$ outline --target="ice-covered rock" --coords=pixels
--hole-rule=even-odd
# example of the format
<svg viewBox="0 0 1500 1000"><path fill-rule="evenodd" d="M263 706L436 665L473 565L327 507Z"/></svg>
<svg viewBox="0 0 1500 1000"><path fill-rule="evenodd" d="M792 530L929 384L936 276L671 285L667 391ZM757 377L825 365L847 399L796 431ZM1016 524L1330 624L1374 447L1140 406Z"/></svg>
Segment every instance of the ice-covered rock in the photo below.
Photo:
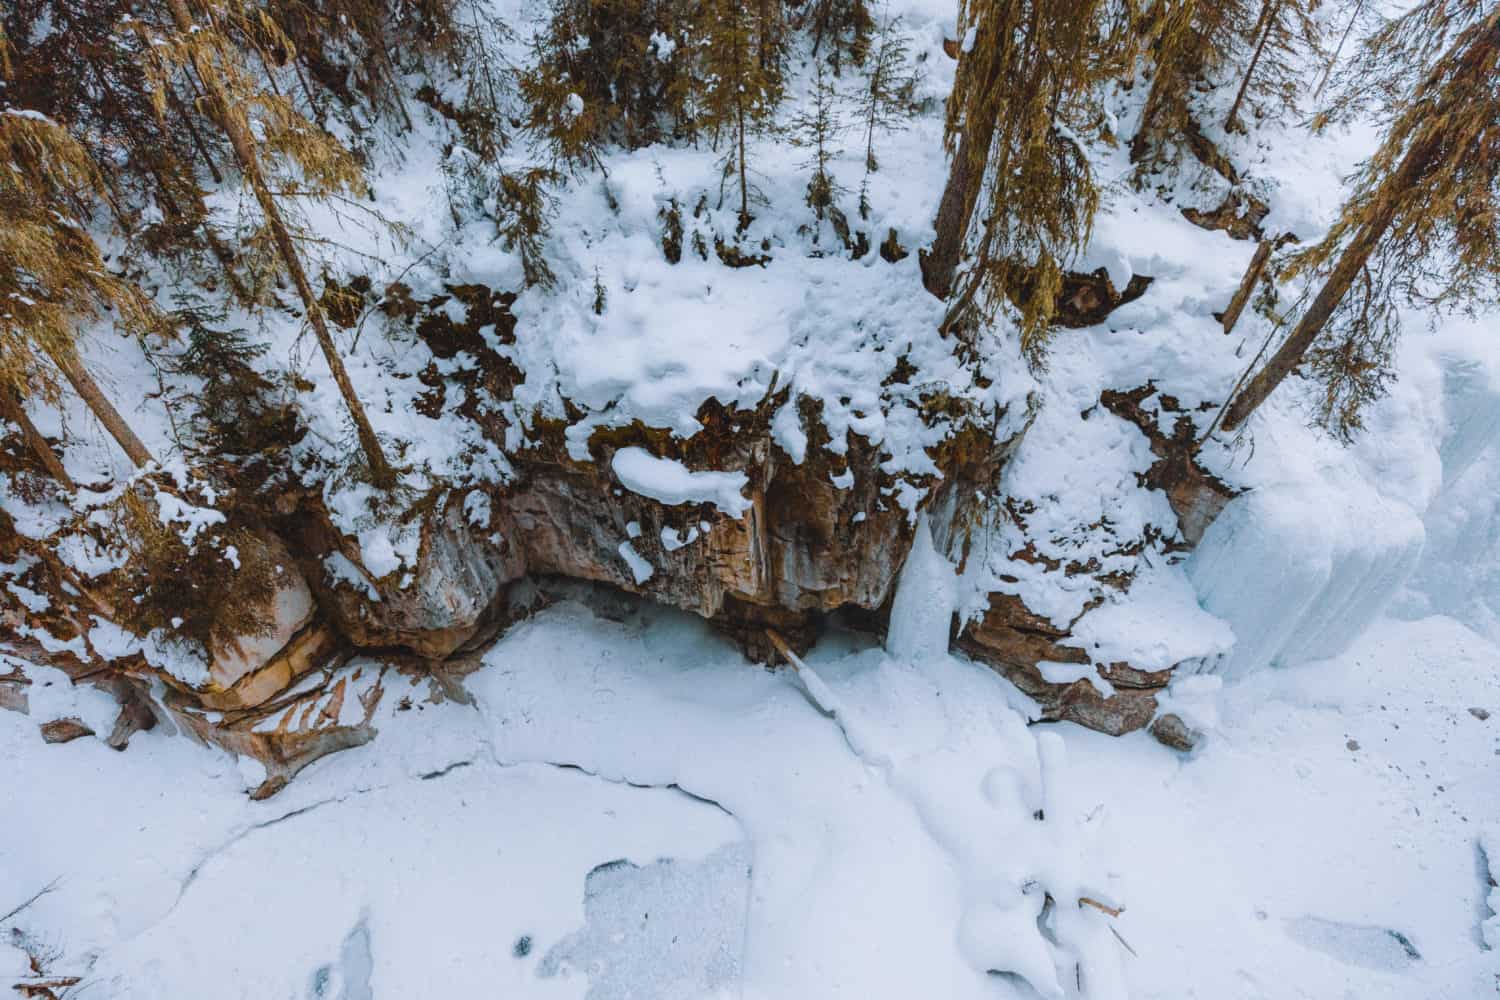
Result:
<svg viewBox="0 0 1500 1000"><path fill-rule="evenodd" d="M1230 624L1237 642L1231 651L1213 659L1211 668L1227 676L1239 676L1286 658L1301 661L1329 657L1341 652L1384 610L1419 559L1426 536L1421 519L1409 506L1381 497L1362 483L1346 482L1342 490L1312 488L1298 485L1275 485L1245 493L1231 501L1206 532L1186 567L1204 608Z"/></svg>
<svg viewBox="0 0 1500 1000"><path fill-rule="evenodd" d="M893 657L910 661L946 655L955 607L955 574L953 565L935 549L925 513L918 520L911 548L901 572L889 619L885 648Z"/></svg>

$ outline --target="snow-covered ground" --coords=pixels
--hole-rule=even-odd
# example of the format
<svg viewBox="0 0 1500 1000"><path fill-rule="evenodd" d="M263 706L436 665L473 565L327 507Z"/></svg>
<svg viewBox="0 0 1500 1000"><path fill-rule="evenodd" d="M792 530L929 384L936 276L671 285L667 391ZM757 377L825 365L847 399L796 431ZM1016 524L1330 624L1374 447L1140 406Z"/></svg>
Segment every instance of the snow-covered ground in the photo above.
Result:
<svg viewBox="0 0 1500 1000"><path fill-rule="evenodd" d="M751 146L764 203L744 245L769 252L767 266L728 270L707 253L669 265L660 248L663 209L677 202L706 244L734 230L733 208L707 207L721 179L711 150L664 147L608 154L609 176L568 179L545 247L560 284L520 294L514 341L488 345L524 373L513 398L480 401L507 429L500 443L450 406L434 418L415 411L423 370L465 371L473 357L437 358L417 335L373 318L366 333L337 332L356 388L415 494L505 483L536 416L568 419L576 459L594 428L636 421L691 437L704 399L754 407L777 385L822 404L828 450L847 449L852 434L880 447L887 473L923 476L943 427L916 418L925 386L1019 422L1031 396L1035 421L1005 470L1001 493L1030 515L979 526L961 584L929 547L906 569L886 650L864 635L829 633L798 670L754 667L693 616L610 601L557 603L507 632L463 681L473 703L431 698L427 682L385 671L373 743L320 760L269 801L249 802L259 769L157 729L116 755L96 739L46 746L36 725L69 714L107 732L110 699L30 665L32 717L0 710L0 985L79 977L66 996L90 998L749 998L1070 997L1459 1000L1500 994L1500 889L1500 522L1495 430L1500 414L1500 355L1487 318L1408 322L1398 381L1349 449L1308 427L1305 391L1288 382L1256 416L1249 438L1206 444L1204 462L1242 492L1185 558L1166 496L1140 483L1153 459L1144 434L1099 406L1101 391L1156 384L1202 431L1270 329L1251 311L1228 338L1216 320L1255 248L1194 226L1155 194L1132 190L1125 148L1093 150L1108 196L1083 265L1154 278L1149 292L1092 329L1061 332L1045 371L1028 372L1003 334L976 369L935 332L941 307L921 290L916 258L815 256L799 155L765 136ZM1030 702L989 670L946 653L949 612L978 615L996 590L1017 594L1107 661L1179 671L1166 705L1207 735L1187 756L1141 733L1116 740L1066 724L1029 728ZM413 134L371 161L379 207L409 229L403 244L308 205L307 224L348 244L319 265L436 296L448 282L517 287L519 263L483 218L449 226L440 163L447 127L419 110ZM234 316L299 380L292 396L309 429L294 457L378 576L411 570L419 540L341 472L352 436L323 362L293 318ZM940 109L951 80L952 0L897 1L921 64L927 111L881 142L882 171L869 176L873 243L892 231L909 251L927 244L945 171ZM1367 129L1318 137L1268 122L1244 139L1209 129L1272 207L1267 227L1314 239L1340 204L1342 178L1371 146ZM186 468L151 365L137 345L99 329L84 358L165 466ZM649 497L711 500L732 517L743 511L743 470L695 471L631 448L613 455L622 484ZM33 413L78 481L123 488L125 461L75 402ZM19 532L43 540L76 511L0 486ZM800 463L812 436L788 403L772 424L777 444ZM859 145L849 141L832 168L850 192L864 181ZM1127 136L1146 88L1138 86L1111 106ZM75 544L58 555L87 574L105 555ZM909 390L884 385L901 358L918 372ZM805 101L807 64L798 64L792 101ZM226 188L212 202L228 218L239 200ZM621 539L639 581L654 571ZM915 487L891 497L915 515ZM1099 579L1134 575L1126 593Z"/></svg>
<svg viewBox="0 0 1500 1000"><path fill-rule="evenodd" d="M1 921L0 976L24 977L32 953L50 976L81 976L72 997L421 997L758 998L871 997L1454 998L1491 996L1500 984L1500 952L1482 949L1487 887L1480 831L1500 826L1500 648L1448 617L1380 622L1342 656L1228 682L1212 701L1218 718L1202 748L1184 757L1139 734L1116 740L1071 726L1025 727L1023 699L985 668L932 651L900 659L851 634L826 637L799 674L754 668L692 617L644 607L615 622L567 601L510 631L466 680L475 705L413 701L383 713L376 742L319 761L278 797L251 803L235 759L158 732L139 734L122 755L93 740L44 746L32 718L0 712L0 914L46 892ZM1113 919L1079 898L1124 910Z"/></svg>

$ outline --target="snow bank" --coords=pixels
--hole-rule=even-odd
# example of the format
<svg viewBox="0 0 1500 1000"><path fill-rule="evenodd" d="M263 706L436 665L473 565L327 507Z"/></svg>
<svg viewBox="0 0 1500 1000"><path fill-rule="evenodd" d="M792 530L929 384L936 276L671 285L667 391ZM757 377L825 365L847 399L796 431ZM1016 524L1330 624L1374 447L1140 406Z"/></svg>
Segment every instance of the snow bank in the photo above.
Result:
<svg viewBox="0 0 1500 1000"><path fill-rule="evenodd" d="M657 457L638 447L626 447L615 452L610 466L625 489L670 505L711 502L723 513L738 519L753 504L742 492L749 480L745 472L691 471L678 461Z"/></svg>

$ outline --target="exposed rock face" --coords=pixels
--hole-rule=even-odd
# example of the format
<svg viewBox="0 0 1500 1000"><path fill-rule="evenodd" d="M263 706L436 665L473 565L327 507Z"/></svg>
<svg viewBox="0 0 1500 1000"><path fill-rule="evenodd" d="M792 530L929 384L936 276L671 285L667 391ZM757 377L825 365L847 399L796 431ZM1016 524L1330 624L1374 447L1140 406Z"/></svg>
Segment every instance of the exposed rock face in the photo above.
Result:
<svg viewBox="0 0 1500 1000"><path fill-rule="evenodd" d="M1157 694L1166 687L1172 671L1146 672L1121 664L1103 667L1099 672L1116 690L1107 698L1086 678L1064 684L1047 682L1037 664L1044 661L1085 664L1090 660L1082 649L1060 644L1069 634L1029 611L1019 597L997 593L990 596L990 607L982 619L966 628L956 639L956 648L995 669L1036 701L1045 720L1070 721L1115 736L1148 726L1157 710Z"/></svg>
<svg viewBox="0 0 1500 1000"><path fill-rule="evenodd" d="M1173 397L1160 395L1150 383L1127 392L1107 390L1101 394L1101 403L1113 413L1137 426L1148 439L1153 453L1158 459L1147 472L1144 485L1163 491L1177 516L1181 534L1189 546L1196 546L1208 527L1236 494L1234 490L1199 465L1196 460L1197 445L1193 422ZM1176 414L1170 435L1160 430L1161 414Z"/></svg>
<svg viewBox="0 0 1500 1000"><path fill-rule="evenodd" d="M928 487L922 508L931 511L939 538L974 514L976 487L992 483L1015 441L996 442L991 427L967 423L929 452L943 475L898 481L882 469L880 448L852 435L845 455L835 455L814 440L800 464L774 443L770 425L778 399L751 411L731 411L710 400L697 413L704 430L688 439L637 424L593 432L588 462L570 455L563 425L538 427L536 445L510 457L518 475L511 485L484 498L482 517L468 516L463 495L454 495L422 512L417 570L378 578L364 570L357 541L340 535L314 499L304 498L293 521L306 574L337 631L356 647L404 650L433 661L447 657L500 621L505 587L524 576L552 576L602 583L707 617L737 639L752 656L769 655L763 628L773 625L802 649L812 642L816 615L842 608L879 609L886 601L913 535L908 512L892 495L899 487ZM612 470L612 458L623 448L641 448L658 458L680 462L684 470L744 473L746 510L736 517L710 502L669 503L630 491ZM358 579L335 579L325 570L328 558L344 559ZM803 423L816 434L822 423L809 411Z"/></svg>
<svg viewBox="0 0 1500 1000"><path fill-rule="evenodd" d="M79 738L95 735L93 730L77 718L69 717L45 722L40 727L41 736L46 743L53 744L67 743Z"/></svg>
<svg viewBox="0 0 1500 1000"><path fill-rule="evenodd" d="M222 711L235 711L259 705L289 687L309 671L326 663L341 645L335 632L323 621L306 578L283 543L271 535L263 539L271 561L282 568L281 586L270 596L258 617L269 623L269 630L262 634L238 636L209 650L209 684L192 692L194 698L206 708Z"/></svg>
<svg viewBox="0 0 1500 1000"><path fill-rule="evenodd" d="M281 542L273 539L266 543L276 564L284 568L281 578L282 584L271 598L261 617L270 623L269 631L258 635L238 636L210 650L209 673L214 686L224 689L232 688L248 675L262 668L302 630L312 622L316 608L306 580Z"/></svg>
<svg viewBox="0 0 1500 1000"><path fill-rule="evenodd" d="M1132 275L1123 289L1116 289L1106 269L1102 267L1090 272L1065 272L1063 279L1063 285L1058 297L1056 320L1060 325L1070 328L1083 328L1103 322L1116 308L1139 298L1146 292L1153 280L1150 276Z"/></svg>
<svg viewBox="0 0 1500 1000"><path fill-rule="evenodd" d="M772 624L804 647L811 639L814 616L841 608L878 609L886 602L913 535L907 512L889 496L895 481L881 470L878 448L854 437L844 457L814 446L800 465L772 442L765 413L734 414L709 403L699 414L707 430L686 441L636 426L594 434L591 463L574 461L558 441L518 459L526 476L504 502L530 571L602 582L708 617L736 636L752 655L766 655L762 627ZM610 470L615 451L632 445L681 462L689 469L745 471L748 511L736 519L705 503L668 505L625 489ZM965 427L936 451L945 479L935 483L923 507L942 519L940 533L971 515L975 486L993 482L1012 442L994 442L978 427ZM811 412L805 426L820 426Z"/></svg>
<svg viewBox="0 0 1500 1000"><path fill-rule="evenodd" d="M1181 209L1182 215L1190 222L1204 229L1224 231L1232 238L1242 240L1262 239L1265 235L1261 224L1269 215L1270 207L1266 202L1239 189L1229 193L1219 205L1210 210L1187 207Z"/></svg>
<svg viewBox="0 0 1500 1000"><path fill-rule="evenodd" d="M417 567L409 575L399 571L382 580L365 571L357 542L337 534L320 508L303 507L299 512L304 571L339 634L358 648L403 649L435 661L451 654L476 635L487 622L505 586L525 572L516 534L497 525L478 526L465 515L463 494L452 494L421 516ZM332 579L327 568L330 558L340 558L363 580Z"/></svg>
<svg viewBox="0 0 1500 1000"><path fill-rule="evenodd" d="M1083 665L1091 661L1083 649L1063 644L1070 632L1031 612L1019 597L997 593L990 596L990 606L981 620L968 626L956 639L957 648L996 669L1037 702L1045 719L1071 721L1115 736L1151 725L1158 707L1157 696L1170 682L1172 670L1144 671L1123 663L1098 665L1098 673L1115 692L1107 697L1087 678L1057 684L1046 680L1037 664L1044 661ZM1186 547L1192 547L1236 493L1197 464L1193 422L1173 398L1159 395L1151 384L1126 392L1108 390L1100 396L1105 408L1137 426L1147 438L1156 460L1145 475L1145 485L1164 491L1175 513ZM1161 430L1161 423L1175 414L1170 435Z"/></svg>

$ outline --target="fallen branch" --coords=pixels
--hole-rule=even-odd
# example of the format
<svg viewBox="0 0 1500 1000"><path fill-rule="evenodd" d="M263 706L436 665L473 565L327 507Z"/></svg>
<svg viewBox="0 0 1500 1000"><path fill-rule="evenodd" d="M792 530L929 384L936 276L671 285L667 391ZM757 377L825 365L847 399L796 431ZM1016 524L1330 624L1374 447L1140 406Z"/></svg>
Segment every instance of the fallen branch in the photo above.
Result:
<svg viewBox="0 0 1500 1000"><path fill-rule="evenodd" d="M0 923L7 921L21 912L45 895L53 891L59 880L55 878L18 906L0 917Z"/></svg>
<svg viewBox="0 0 1500 1000"><path fill-rule="evenodd" d="M800 671L802 662L782 636L774 629L767 627L765 632L772 645L794 671Z"/></svg>
<svg viewBox="0 0 1500 1000"><path fill-rule="evenodd" d="M851 751L868 765L884 768L890 768L890 759L860 733L851 730L857 725L847 714L837 696L813 669L804 662L775 630L768 628L764 631L772 644L797 675L804 692L815 707L835 722Z"/></svg>
<svg viewBox="0 0 1500 1000"><path fill-rule="evenodd" d="M12 989L28 1000L61 1000L62 995L55 991L69 989L81 981L81 977L71 976L54 978L31 982L19 982L13 985Z"/></svg>
<svg viewBox="0 0 1500 1000"><path fill-rule="evenodd" d="M1090 897L1080 897L1078 901L1079 906L1089 906L1111 917L1119 917L1124 911L1124 907L1112 907Z"/></svg>

